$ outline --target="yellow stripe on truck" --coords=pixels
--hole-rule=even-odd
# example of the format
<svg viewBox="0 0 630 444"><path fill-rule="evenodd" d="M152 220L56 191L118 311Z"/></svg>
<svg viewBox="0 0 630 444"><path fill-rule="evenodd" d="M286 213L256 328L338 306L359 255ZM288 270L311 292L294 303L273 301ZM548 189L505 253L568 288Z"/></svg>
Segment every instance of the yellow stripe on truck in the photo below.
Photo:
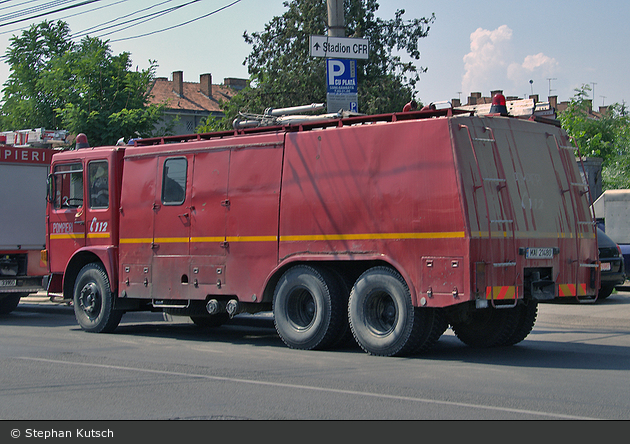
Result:
<svg viewBox="0 0 630 444"><path fill-rule="evenodd" d="M424 239L447 239L458 238L463 239L466 233L462 232L409 233L343 234L319 235L286 235L279 238L280 242L313 241L332 241L355 240L401 240ZM192 237L156 238L155 240L151 238L121 238L119 242L123 244L146 243L185 243L190 242L194 243L215 242L278 242L278 236L263 236L231 236L223 237L219 236L209 237Z"/></svg>

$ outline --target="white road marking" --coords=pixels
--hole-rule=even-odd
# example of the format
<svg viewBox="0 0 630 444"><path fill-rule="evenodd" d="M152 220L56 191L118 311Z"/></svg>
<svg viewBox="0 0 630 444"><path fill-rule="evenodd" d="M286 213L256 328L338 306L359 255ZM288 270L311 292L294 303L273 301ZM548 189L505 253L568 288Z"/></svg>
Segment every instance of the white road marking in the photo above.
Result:
<svg viewBox="0 0 630 444"><path fill-rule="evenodd" d="M142 373L158 374L168 376L188 377L193 378L236 383L314 391L356 396L368 397L409 402L451 406L484 410L514 413L568 420L596 420L597 418L586 417L522 409L518 409L485 405L436 400L424 398L410 397L339 389L263 381L225 377L178 372L147 369L111 365L84 363L28 357L18 357L18 359L66 365L128 371Z"/></svg>

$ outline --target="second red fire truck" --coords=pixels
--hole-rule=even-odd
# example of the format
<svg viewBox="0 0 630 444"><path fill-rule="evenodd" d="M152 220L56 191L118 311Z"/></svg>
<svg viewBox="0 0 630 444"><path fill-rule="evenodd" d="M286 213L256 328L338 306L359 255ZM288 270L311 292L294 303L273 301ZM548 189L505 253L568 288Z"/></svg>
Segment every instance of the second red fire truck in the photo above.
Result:
<svg viewBox="0 0 630 444"><path fill-rule="evenodd" d="M40 254L45 244L46 182L54 149L65 145L67 133L65 130L47 130L42 128L0 132L0 315L12 312L18 305L21 298L45 289L44 280L48 273L47 265L41 261Z"/></svg>
<svg viewBox="0 0 630 444"><path fill-rule="evenodd" d="M406 355L429 349L449 326L465 344L482 347L517 344L529 334L535 323L538 302L567 296L592 302L599 287L598 255L594 223L572 145L559 126L498 115L478 116L448 108L374 116L357 116L213 133L138 140L131 146L90 147L55 154L49 178L46 251L51 277L50 290L72 300L80 327L91 332L114 331L126 311L157 310L188 316L199 325L218 326L238 314L272 310L278 334L289 347L300 349L329 349L350 336L369 354L391 356Z"/></svg>

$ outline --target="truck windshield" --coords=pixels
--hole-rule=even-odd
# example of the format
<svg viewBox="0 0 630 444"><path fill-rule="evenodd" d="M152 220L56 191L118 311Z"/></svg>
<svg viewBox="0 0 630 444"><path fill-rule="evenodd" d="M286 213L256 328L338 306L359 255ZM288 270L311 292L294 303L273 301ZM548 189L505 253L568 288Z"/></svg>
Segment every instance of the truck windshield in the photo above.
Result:
<svg viewBox="0 0 630 444"><path fill-rule="evenodd" d="M54 169L54 191L55 193L53 203L55 209L66 208L77 208L83 205L83 168L81 163L72 163L70 164L64 164L56 165Z"/></svg>

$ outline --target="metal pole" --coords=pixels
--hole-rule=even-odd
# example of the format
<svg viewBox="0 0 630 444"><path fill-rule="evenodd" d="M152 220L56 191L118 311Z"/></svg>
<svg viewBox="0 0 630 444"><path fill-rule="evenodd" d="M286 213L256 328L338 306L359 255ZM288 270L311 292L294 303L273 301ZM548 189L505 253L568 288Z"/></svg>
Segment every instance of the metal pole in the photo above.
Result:
<svg viewBox="0 0 630 444"><path fill-rule="evenodd" d="M344 7L343 0L327 0L328 26L328 37L345 37L345 30Z"/></svg>

